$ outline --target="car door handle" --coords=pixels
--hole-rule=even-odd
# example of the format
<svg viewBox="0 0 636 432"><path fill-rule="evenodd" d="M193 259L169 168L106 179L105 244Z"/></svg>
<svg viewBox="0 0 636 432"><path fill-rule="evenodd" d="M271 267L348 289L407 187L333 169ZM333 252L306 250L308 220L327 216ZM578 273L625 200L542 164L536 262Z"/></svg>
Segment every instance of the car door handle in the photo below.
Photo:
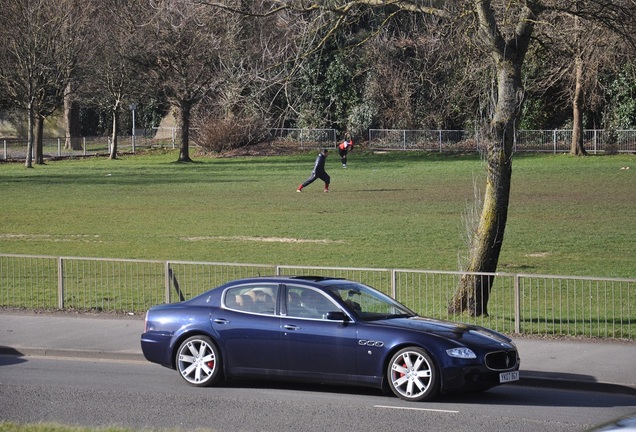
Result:
<svg viewBox="0 0 636 432"><path fill-rule="evenodd" d="M287 324L287 325L282 326L287 330L300 330L300 326Z"/></svg>
<svg viewBox="0 0 636 432"><path fill-rule="evenodd" d="M220 324L229 324L230 322L229 320L221 318L215 318L214 321L215 323Z"/></svg>

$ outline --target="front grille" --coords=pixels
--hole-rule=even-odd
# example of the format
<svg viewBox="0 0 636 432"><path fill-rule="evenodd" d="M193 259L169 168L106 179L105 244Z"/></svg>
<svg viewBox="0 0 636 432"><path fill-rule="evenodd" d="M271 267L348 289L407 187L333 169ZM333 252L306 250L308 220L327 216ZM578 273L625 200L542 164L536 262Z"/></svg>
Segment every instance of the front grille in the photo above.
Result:
<svg viewBox="0 0 636 432"><path fill-rule="evenodd" d="M510 351L500 351L487 354L485 358L485 362L487 367L492 370L508 370L517 367L517 353L514 349Z"/></svg>

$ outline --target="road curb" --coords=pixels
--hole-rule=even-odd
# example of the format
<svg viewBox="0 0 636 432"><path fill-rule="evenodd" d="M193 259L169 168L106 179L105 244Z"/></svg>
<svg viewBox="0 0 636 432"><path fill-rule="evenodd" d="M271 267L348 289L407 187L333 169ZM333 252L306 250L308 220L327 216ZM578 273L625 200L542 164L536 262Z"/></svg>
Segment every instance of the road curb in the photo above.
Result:
<svg viewBox="0 0 636 432"><path fill-rule="evenodd" d="M23 357L33 356L46 357L74 358L81 359L107 360L130 361L146 362L142 353L123 352L101 351L80 350L68 349L32 348L24 348L0 347L0 355L4 356Z"/></svg>
<svg viewBox="0 0 636 432"><path fill-rule="evenodd" d="M576 380L559 378L556 373L542 374L541 372L520 370L520 380L510 385L580 391L587 391L629 395L636 396L636 386L587 380ZM123 352L101 351L66 349L59 349L23 347L17 348L4 346L0 346L0 355L4 356L21 357L35 356L83 359L146 362L146 360L141 352Z"/></svg>
<svg viewBox="0 0 636 432"><path fill-rule="evenodd" d="M542 376L536 373L528 374L527 372L521 371L519 380L515 385L544 388L548 388L579 391L587 391L618 394L622 394L636 396L636 387L623 384L592 381L563 379L552 376Z"/></svg>

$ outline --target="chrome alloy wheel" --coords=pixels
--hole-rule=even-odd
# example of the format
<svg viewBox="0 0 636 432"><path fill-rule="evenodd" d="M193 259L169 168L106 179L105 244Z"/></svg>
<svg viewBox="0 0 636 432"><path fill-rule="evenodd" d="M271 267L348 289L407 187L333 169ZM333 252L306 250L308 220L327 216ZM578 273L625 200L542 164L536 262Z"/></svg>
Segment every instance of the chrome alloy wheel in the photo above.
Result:
<svg viewBox="0 0 636 432"><path fill-rule="evenodd" d="M422 349L418 347L408 347L397 352L392 358L388 366L387 374L389 385L394 394L403 400L414 401L418 401L429 400L436 396L439 390L439 379L435 364L431 357Z"/></svg>
<svg viewBox="0 0 636 432"><path fill-rule="evenodd" d="M218 382L221 376L220 370L221 368L220 356L216 347L208 337L204 336L194 336L187 339L183 342L178 350L176 358L177 369L182 377L191 385L201 387L210 386Z"/></svg>

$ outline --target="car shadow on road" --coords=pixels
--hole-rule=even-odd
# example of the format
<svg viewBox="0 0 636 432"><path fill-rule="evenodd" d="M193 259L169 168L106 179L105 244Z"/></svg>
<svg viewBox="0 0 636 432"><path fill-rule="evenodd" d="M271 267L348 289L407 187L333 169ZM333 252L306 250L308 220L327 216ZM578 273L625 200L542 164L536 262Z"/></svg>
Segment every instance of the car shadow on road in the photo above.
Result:
<svg viewBox="0 0 636 432"><path fill-rule="evenodd" d="M603 407L632 406L636 405L636 397L619 392L610 392L612 397L607 397L608 393L590 390L583 391L579 389L526 385L509 384L496 387L486 391L446 394L440 395L430 403L437 405L458 405L456 404L515 406L578 407ZM377 398L374 404L402 406L417 408L427 408L427 402L416 403L403 401L396 397L391 393L386 393L374 388L317 384L294 383L282 381L271 381L232 380L224 382L221 386L236 389L266 389L297 392L314 392L322 394L330 393Z"/></svg>
<svg viewBox="0 0 636 432"><path fill-rule="evenodd" d="M2 345L0 345L0 366L13 365L27 362L27 358L24 358L24 354L16 349L15 348Z"/></svg>

